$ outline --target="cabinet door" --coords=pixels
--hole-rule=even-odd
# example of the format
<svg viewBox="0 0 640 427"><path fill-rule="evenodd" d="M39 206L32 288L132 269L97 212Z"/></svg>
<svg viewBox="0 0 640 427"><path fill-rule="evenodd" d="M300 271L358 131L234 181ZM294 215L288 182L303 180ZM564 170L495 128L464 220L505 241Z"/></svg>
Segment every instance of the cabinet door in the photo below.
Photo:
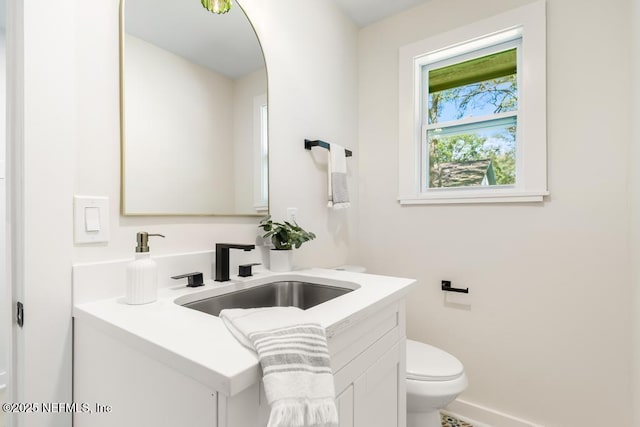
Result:
<svg viewBox="0 0 640 427"><path fill-rule="evenodd" d="M336 398L336 402L339 416L339 427L354 427L354 386L350 385Z"/></svg>
<svg viewBox="0 0 640 427"><path fill-rule="evenodd" d="M217 427L217 393L191 378L144 354L128 346L122 342L76 319L74 325L74 400L77 404L79 411L73 414L73 426L78 427L136 427L140 426L167 427L183 426L194 427Z"/></svg>
<svg viewBox="0 0 640 427"><path fill-rule="evenodd" d="M406 427L405 365L404 356L404 339L378 360L361 376L354 383L354 427Z"/></svg>

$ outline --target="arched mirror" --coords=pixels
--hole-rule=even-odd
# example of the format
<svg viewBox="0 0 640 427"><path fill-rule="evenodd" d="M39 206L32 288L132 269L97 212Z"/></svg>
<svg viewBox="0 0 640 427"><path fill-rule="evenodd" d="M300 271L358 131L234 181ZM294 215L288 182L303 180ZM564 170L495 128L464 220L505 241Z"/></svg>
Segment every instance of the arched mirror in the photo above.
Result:
<svg viewBox="0 0 640 427"><path fill-rule="evenodd" d="M263 53L253 27L236 1L227 14L214 14L203 8L199 0L121 0L120 19L121 107L121 210L123 215L264 215L268 212L268 164L267 75Z"/></svg>

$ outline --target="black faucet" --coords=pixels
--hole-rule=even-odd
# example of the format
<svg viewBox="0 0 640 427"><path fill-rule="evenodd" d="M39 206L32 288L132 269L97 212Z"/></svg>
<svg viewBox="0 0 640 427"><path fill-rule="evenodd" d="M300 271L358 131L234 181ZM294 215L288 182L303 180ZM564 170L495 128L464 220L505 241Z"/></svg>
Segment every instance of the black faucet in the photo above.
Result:
<svg viewBox="0 0 640 427"><path fill-rule="evenodd" d="M255 248L254 244L247 245L245 244L240 244L218 243L216 246L216 268L215 281L222 282L229 281L229 249L241 249L245 251L249 251Z"/></svg>

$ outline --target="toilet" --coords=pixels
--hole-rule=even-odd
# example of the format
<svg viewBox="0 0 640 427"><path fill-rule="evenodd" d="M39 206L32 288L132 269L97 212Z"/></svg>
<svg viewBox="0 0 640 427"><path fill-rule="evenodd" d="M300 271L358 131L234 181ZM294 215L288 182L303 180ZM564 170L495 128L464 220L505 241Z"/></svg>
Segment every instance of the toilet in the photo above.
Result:
<svg viewBox="0 0 640 427"><path fill-rule="evenodd" d="M411 340L407 340L406 386L407 390L407 427L441 427L440 410L452 401L467 388L468 382L462 363L452 355L440 349L427 344Z"/></svg>
<svg viewBox="0 0 640 427"><path fill-rule="evenodd" d="M423 343L407 339L406 344L407 361L406 366L407 412L407 427L442 427L440 411L466 389L468 382L462 363L452 355L436 347ZM363 273L367 272L365 267L352 265L335 266L335 270Z"/></svg>

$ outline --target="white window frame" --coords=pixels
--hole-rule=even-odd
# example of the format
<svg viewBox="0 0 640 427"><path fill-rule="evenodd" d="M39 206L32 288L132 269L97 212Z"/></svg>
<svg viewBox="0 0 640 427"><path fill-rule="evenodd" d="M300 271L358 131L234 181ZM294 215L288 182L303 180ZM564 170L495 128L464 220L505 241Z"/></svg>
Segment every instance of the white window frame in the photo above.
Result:
<svg viewBox="0 0 640 427"><path fill-rule="evenodd" d="M403 204L483 203L508 202L540 202L547 195L546 146L546 36L545 1L542 0L442 34L402 47L399 53L399 202ZM422 67L427 64L441 61L519 38L521 42L518 69L518 124L516 148L516 184L507 186L488 186L445 188L426 188L423 184L424 157L422 152L424 135L421 99Z"/></svg>
<svg viewBox="0 0 640 427"><path fill-rule="evenodd" d="M254 97L253 114L253 148L254 157L253 161L254 165L253 169L254 173L253 180L254 196L253 194L254 203L253 207L259 213L267 213L269 208L268 181L268 114L267 93Z"/></svg>

